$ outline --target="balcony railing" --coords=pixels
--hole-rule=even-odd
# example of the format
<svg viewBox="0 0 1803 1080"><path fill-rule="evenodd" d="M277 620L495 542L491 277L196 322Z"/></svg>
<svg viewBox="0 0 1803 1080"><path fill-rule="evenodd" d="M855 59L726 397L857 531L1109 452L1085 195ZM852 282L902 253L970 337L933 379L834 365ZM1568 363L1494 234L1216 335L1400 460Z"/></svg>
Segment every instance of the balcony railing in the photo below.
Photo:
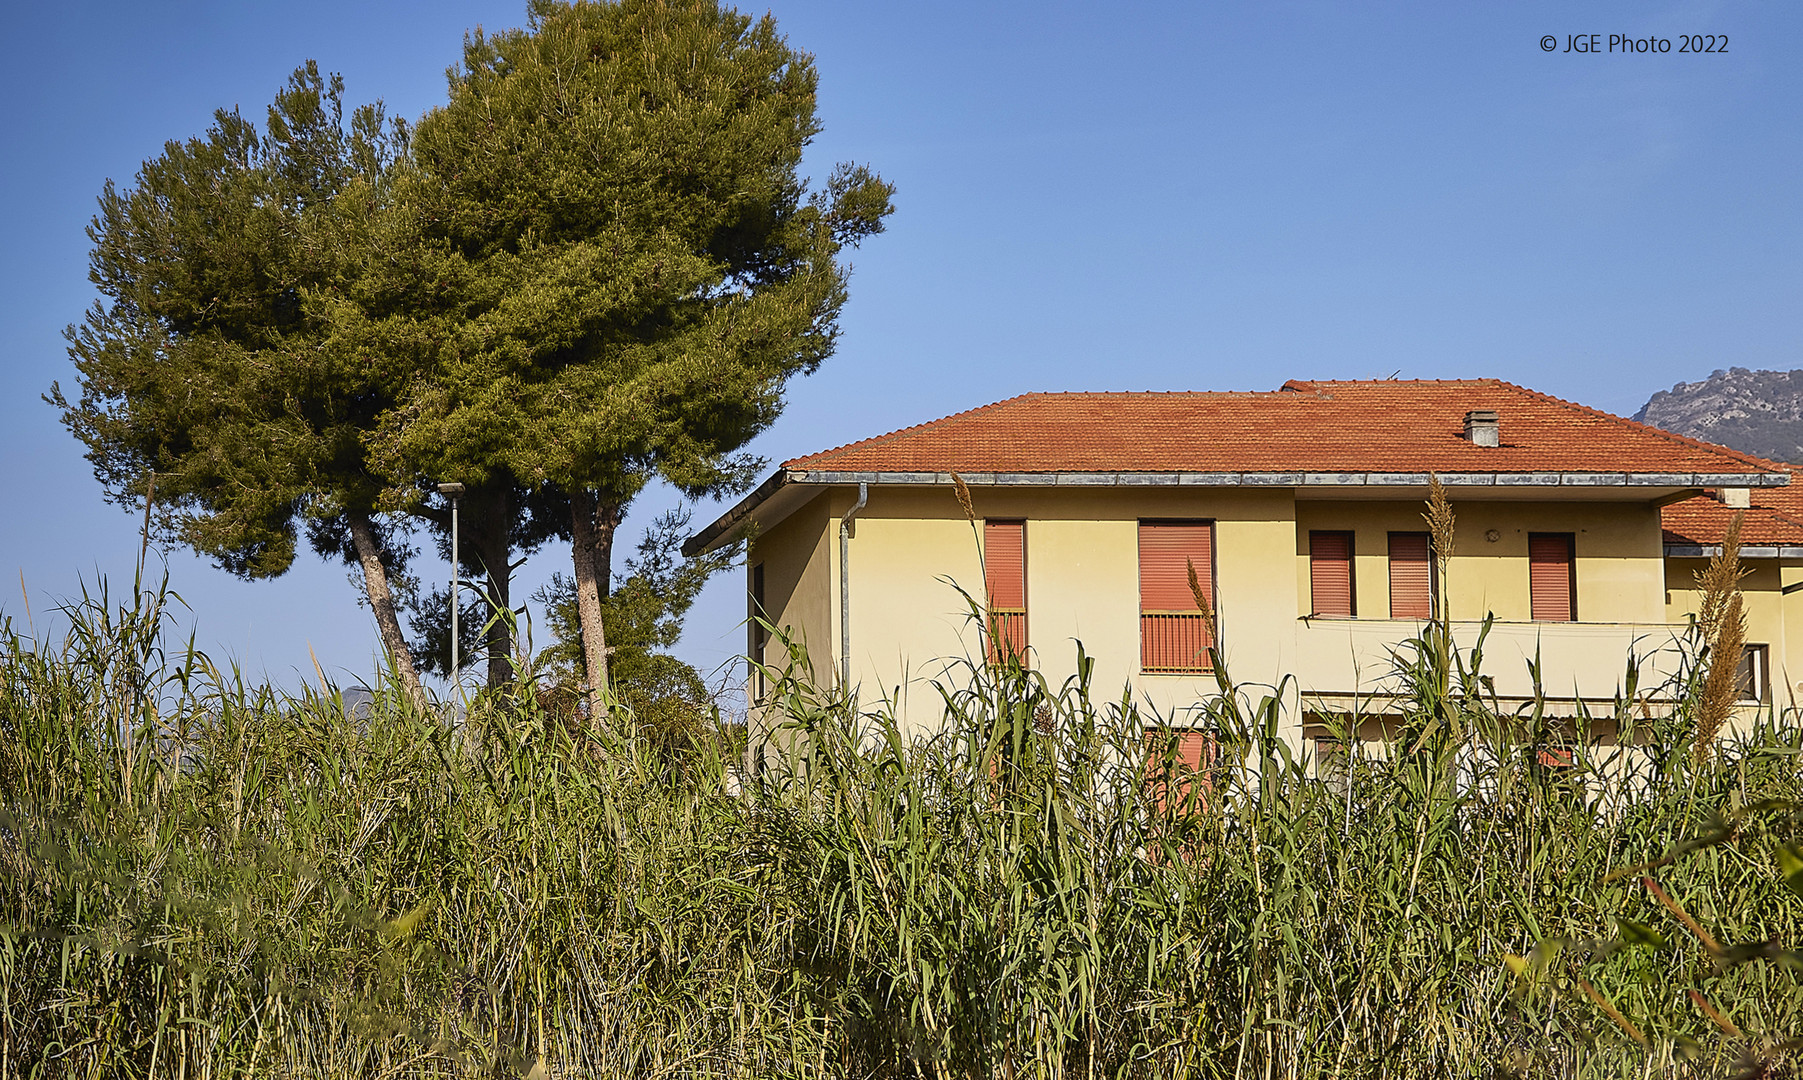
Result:
<svg viewBox="0 0 1803 1080"><path fill-rule="evenodd" d="M1208 653L1211 644L1206 619L1200 611L1178 612L1141 612L1142 670L1148 673L1198 673L1212 670Z"/></svg>
<svg viewBox="0 0 1803 1080"><path fill-rule="evenodd" d="M1025 653L1027 641L1026 613L1024 609L991 608L989 612L989 629L985 646L986 659L992 664L1000 663L1004 656L1022 657Z"/></svg>

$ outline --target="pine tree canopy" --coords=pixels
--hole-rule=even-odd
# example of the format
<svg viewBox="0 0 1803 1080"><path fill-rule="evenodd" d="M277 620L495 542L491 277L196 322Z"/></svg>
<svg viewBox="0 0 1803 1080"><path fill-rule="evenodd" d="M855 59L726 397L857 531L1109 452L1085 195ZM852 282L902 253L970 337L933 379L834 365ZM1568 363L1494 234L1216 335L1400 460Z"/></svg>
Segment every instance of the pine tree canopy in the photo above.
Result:
<svg viewBox="0 0 1803 1080"><path fill-rule="evenodd" d="M812 58L787 46L768 16L755 21L705 0L626 0L620 3L534 3L531 29L469 39L447 103L419 123L406 193L425 237L434 285L429 320L446 334L433 377L413 383L376 438L394 480L391 501L405 502L424 476L596 491L615 504L628 500L654 472L692 493L734 486L748 477L747 464L730 456L778 415L787 378L813 370L833 349L846 276L836 257L842 246L881 230L892 190L865 168L842 165L812 197L798 173L803 150L817 131Z"/></svg>
<svg viewBox="0 0 1803 1080"><path fill-rule="evenodd" d="M839 165L813 193L798 168L817 129L813 59L786 44L769 15L755 21L709 0L532 1L528 29L469 37L445 101L411 130L372 105L343 116L343 83L309 63L296 71L258 128L235 111L219 111L205 137L167 144L124 191L108 182L91 228L91 277L105 299L67 333L83 391L73 404L54 386L49 399L83 443L110 500L135 505L155 473L162 535L180 539L244 578L278 576L292 564L301 525L318 551L359 563L382 635L416 701L423 701L387 581L409 553L394 514L449 527L438 482L463 483L461 564L479 574L490 613L510 612L513 557L555 536L571 536L591 688L607 683L599 597L608 588L613 531L637 491L658 475L692 495L743 487L756 467L740 450L780 414L787 379L813 370L833 352L847 284L840 251L883 229L893 189L863 166ZM508 680L514 645L507 619L486 620L490 685Z"/></svg>
<svg viewBox="0 0 1803 1080"><path fill-rule="evenodd" d="M386 118L380 104L358 108L344 125L341 80L307 63L270 105L262 133L236 111L218 111L206 137L168 143L123 192L109 180L91 226L90 278L106 299L66 332L83 391L74 404L55 386L49 398L82 442L111 501L139 502L154 469L163 535L184 541L242 577L283 574L295 555L298 517L313 519L321 545L332 546L346 508L370 508L382 485L367 466L363 439L421 359L410 322L394 322L401 340L384 340L383 319L369 315L410 289L389 267L393 231L381 218L395 168L406 152L407 128Z"/></svg>

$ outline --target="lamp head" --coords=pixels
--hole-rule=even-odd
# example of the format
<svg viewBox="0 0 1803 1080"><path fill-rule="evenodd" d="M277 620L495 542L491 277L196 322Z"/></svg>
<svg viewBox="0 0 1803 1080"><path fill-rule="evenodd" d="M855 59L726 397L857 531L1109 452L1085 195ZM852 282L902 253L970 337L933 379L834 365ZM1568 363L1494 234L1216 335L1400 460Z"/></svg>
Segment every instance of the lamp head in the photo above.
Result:
<svg viewBox="0 0 1803 1080"><path fill-rule="evenodd" d="M454 482L448 483L441 483L437 485L437 489L441 494L453 497L463 494L465 488L465 484Z"/></svg>

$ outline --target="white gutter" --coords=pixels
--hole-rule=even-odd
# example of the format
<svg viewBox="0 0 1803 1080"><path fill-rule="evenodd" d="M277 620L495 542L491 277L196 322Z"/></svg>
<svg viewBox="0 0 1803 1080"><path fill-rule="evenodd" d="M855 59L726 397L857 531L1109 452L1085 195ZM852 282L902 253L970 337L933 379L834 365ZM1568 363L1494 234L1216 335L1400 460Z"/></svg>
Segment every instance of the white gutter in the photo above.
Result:
<svg viewBox="0 0 1803 1080"><path fill-rule="evenodd" d="M1646 473L1553 471L1518 473L1480 472L1233 472L1138 472L960 473L968 486L1140 486L1379 487L1426 487L1434 475L1447 487L1667 487L1672 488L1773 487L1789 485L1789 473ZM915 485L951 485L951 472L873 472L790 470L786 475L790 482L831 485L857 482Z"/></svg>
<svg viewBox="0 0 1803 1080"><path fill-rule="evenodd" d="M851 682L849 614L850 610L849 553L849 540L852 522L857 514L867 504L868 482L859 482L858 499L840 520L839 531L841 571L840 591L841 647L841 668L842 686L849 695Z"/></svg>

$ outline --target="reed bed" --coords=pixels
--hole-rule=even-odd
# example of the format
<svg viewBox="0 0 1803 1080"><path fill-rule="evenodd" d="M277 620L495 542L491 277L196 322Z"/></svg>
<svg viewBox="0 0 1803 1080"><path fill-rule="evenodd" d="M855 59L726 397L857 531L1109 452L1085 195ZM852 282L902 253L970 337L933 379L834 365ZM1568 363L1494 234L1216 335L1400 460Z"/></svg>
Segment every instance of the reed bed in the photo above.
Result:
<svg viewBox="0 0 1803 1080"><path fill-rule="evenodd" d="M591 725L539 707L530 683L473 704L461 721L414 709L394 685L355 710L327 683L296 696L249 684L189 647L166 646L165 594L147 589L114 606L102 592L65 606L71 632L53 646L5 629L0 647L0 1074L9 1077L1158 1077L1790 1075L1803 1016L1796 948L1803 938L1799 733L1779 712L1703 756L1693 752L1708 643L1695 640L1671 708L1617 710L1642 764L1630 797L1598 800L1583 781L1604 764L1579 742L1570 768L1546 767L1544 712L1499 715L1475 663L1433 625L1398 653L1395 679L1407 702L1382 753L1354 754L1330 781L1279 736L1285 694L1229 682L1198 717L1216 751L1192 772L1163 719L1079 675L1057 684L1017 661L971 662L943 687L945 726L931 738L909 738L882 706L860 706L814 676L798 642L767 673L772 746L753 769L707 740L677 751L633 736L629 716Z"/></svg>

